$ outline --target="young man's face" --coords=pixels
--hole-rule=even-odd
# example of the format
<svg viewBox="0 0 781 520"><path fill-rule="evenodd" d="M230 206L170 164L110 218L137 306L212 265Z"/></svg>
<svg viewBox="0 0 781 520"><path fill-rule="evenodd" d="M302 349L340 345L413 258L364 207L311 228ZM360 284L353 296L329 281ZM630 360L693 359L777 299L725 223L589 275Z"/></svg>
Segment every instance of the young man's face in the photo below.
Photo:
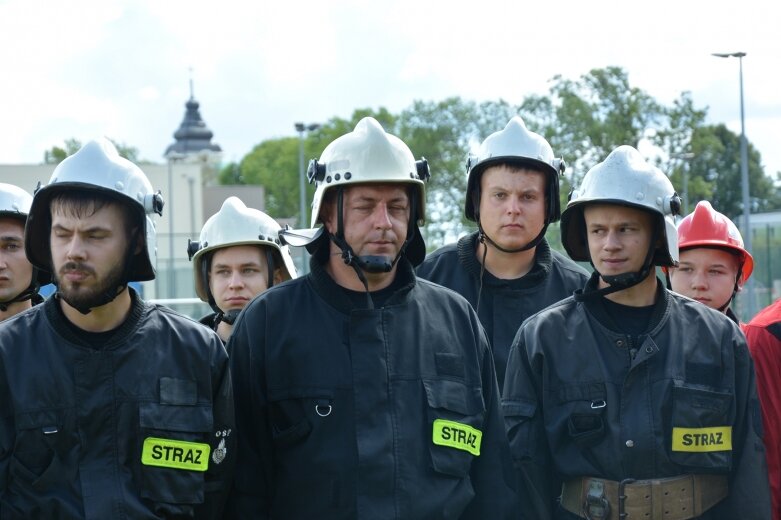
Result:
<svg viewBox="0 0 781 520"><path fill-rule="evenodd" d="M735 255L723 250L708 248L691 248L680 251L680 258L679 267L670 269L669 274L672 290L678 293L701 302L710 307L718 310L731 300L739 270L739 260Z"/></svg>
<svg viewBox="0 0 781 520"><path fill-rule="evenodd" d="M480 181L480 194L479 215L482 228L491 239L502 248L511 250L523 247L535 239L544 226L546 210L545 190L546 180L544 173L524 168L510 167L506 165L498 165L487 168L482 174Z"/></svg>
<svg viewBox="0 0 781 520"><path fill-rule="evenodd" d="M343 229L345 239L357 256L382 256L395 258L406 239L410 215L410 203L406 186L391 184L368 184L345 187L343 197ZM324 221L330 233L337 233L337 204L332 202L326 210Z"/></svg>
<svg viewBox="0 0 781 520"><path fill-rule="evenodd" d="M588 245L591 259L597 271L604 276L611 276L640 271L648 254L652 236L653 218L651 214L642 210L619 205L607 204L588 205L584 210Z"/></svg>
<svg viewBox="0 0 781 520"><path fill-rule="evenodd" d="M52 223L50 240L53 272L61 295L66 302L75 307L82 306L87 308L94 307L106 291L120 283L128 252L128 234L123 211L117 204L109 203L96 211L88 210L77 216L65 203L53 203L51 209Z"/></svg>
<svg viewBox="0 0 781 520"><path fill-rule="evenodd" d="M242 245L223 248L214 251L209 272L209 286L217 306L224 312L231 310L240 310L245 306L256 296L268 289L268 268L265 254L261 247L249 245Z"/></svg>
<svg viewBox="0 0 781 520"><path fill-rule="evenodd" d="M26 257L24 247L24 225L20 220L12 218L0 218L0 302L7 302L17 296L31 284L33 267Z"/></svg>

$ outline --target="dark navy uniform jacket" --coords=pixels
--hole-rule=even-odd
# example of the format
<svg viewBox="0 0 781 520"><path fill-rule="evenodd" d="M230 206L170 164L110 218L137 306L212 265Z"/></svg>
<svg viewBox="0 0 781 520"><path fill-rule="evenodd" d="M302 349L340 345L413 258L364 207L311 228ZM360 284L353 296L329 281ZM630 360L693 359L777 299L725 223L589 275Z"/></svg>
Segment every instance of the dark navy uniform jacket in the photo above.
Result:
<svg viewBox="0 0 781 520"><path fill-rule="evenodd" d="M507 358L512 341L523 320L542 309L571 295L575 290L583 288L588 278L587 272L570 259L551 249L547 241L543 239L537 247L533 266L530 272L517 280L505 280L496 278L487 271L483 271L481 288L481 264L476 255L477 247L477 232L461 238L457 243L445 246L430 254L417 270L418 276L449 288L465 297L478 312L479 318L491 341L500 391L503 386Z"/></svg>
<svg viewBox="0 0 781 520"><path fill-rule="evenodd" d="M238 518L331 519L508 519L515 514L514 476L501 414L492 358L485 334L469 304L454 292L415 277L410 263L402 256L396 271L395 292L374 310L356 307L313 256L311 274L273 287L248 304L238 319L228 345L234 379L240 456L234 493L230 501L231 515Z"/></svg>
<svg viewBox="0 0 781 520"><path fill-rule="evenodd" d="M523 324L511 348L503 396L503 406L513 457L519 472L520 491L527 504L539 508L524 508L530 519L552 518L548 508L560 491L550 483L582 476L614 480L663 478L699 473L728 475L730 495L702 516L707 519L769 519L769 492L754 372L744 337L737 325L721 313L662 288L660 281L657 299L647 332L636 339L616 331L599 300L581 301L572 297L538 313Z"/></svg>
<svg viewBox="0 0 781 520"><path fill-rule="evenodd" d="M130 316L99 350L84 343L65 321L55 297L0 324L0 518L87 519L219 518L233 477L235 431L231 384L227 354L218 336L201 325L167 308L145 303L130 288L132 300Z"/></svg>

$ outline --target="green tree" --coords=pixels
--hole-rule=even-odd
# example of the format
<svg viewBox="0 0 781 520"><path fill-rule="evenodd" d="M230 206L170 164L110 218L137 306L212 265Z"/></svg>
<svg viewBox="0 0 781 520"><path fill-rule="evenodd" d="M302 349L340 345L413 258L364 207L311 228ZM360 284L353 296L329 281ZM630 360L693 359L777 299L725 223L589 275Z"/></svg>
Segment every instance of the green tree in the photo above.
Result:
<svg viewBox="0 0 781 520"><path fill-rule="evenodd" d="M82 144L78 139L72 138L64 139L64 147L55 146L44 152L44 164L58 164L68 157L76 152L81 148ZM139 153L138 149L129 145L111 140L119 152L119 155L127 159L136 164L144 162L139 159Z"/></svg>
<svg viewBox="0 0 781 520"><path fill-rule="evenodd" d="M520 113L529 119L529 127L548 138L557 156L562 156L568 164L569 179L576 185L588 169L605 158L615 147L627 144L637 148L641 140L648 138L658 126L664 114L662 106L643 90L630 85L627 72L619 67L609 67L602 69L594 69L577 80L572 80L557 76L553 77L548 99L532 95L521 104Z"/></svg>
<svg viewBox="0 0 781 520"><path fill-rule="evenodd" d="M262 185L265 190L265 211L276 218L298 216L299 212L298 207L298 138L292 137L286 137L264 141L253 148L253 150L242 159L237 167L223 169L221 179L222 183L229 180L233 183Z"/></svg>
<svg viewBox="0 0 781 520"><path fill-rule="evenodd" d="M466 161L468 152L491 133L501 129L516 112L515 108L504 101L476 103L453 97L439 102L416 101L399 116L396 133L411 149L416 158L424 157L428 160L432 175L427 190L427 244L430 250L461 233L466 223L463 218L464 201L466 186Z"/></svg>
<svg viewBox="0 0 781 520"><path fill-rule="evenodd" d="M693 204L700 200L709 200L716 209L738 223L743 212L741 174L740 136L732 132L723 124L698 127L692 135L691 146L692 157L690 163L691 168L689 193L691 202L689 210L693 210ZM773 184L773 180L764 174L761 164L761 155L749 141L747 145L751 212L760 212L781 209L781 189Z"/></svg>

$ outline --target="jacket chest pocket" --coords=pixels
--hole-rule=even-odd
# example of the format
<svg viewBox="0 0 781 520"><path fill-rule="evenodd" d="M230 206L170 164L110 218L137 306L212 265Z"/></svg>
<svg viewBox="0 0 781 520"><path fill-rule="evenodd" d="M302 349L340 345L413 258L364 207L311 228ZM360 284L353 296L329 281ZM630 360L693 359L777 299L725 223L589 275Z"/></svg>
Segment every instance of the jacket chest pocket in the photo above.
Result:
<svg viewBox="0 0 781 520"><path fill-rule="evenodd" d="M15 416L16 437L11 460L9 466L12 477L40 489L65 479L75 478L75 464L69 464L69 456L78 453L79 443L74 424L68 418L73 418L67 411L62 409L20 413Z"/></svg>
<svg viewBox="0 0 781 520"><path fill-rule="evenodd" d="M607 393L604 383L590 383L586 384L566 386L559 389L556 401L559 409L558 413L552 414L555 420L562 420L561 429L565 431L570 440L581 449L592 447L599 443L606 436L605 415L607 407Z"/></svg>
<svg viewBox="0 0 781 520"><path fill-rule="evenodd" d="M210 435L213 429L212 407L199 405L171 405L155 403L142 403L139 410L140 428L140 455L142 488L140 495L159 504L195 504L202 503L204 499L204 474L213 458L218 455L217 450L211 454ZM164 506L160 511L170 511Z"/></svg>
<svg viewBox="0 0 781 520"><path fill-rule="evenodd" d="M293 446L304 441L319 423L328 419L334 412L335 407L334 398L334 392L326 389L319 389L308 388L304 389L289 389L269 391L269 409L273 443L276 447L282 449Z"/></svg>
<svg viewBox="0 0 781 520"><path fill-rule="evenodd" d="M480 455L485 407L481 388L468 386L461 382L446 380L427 380L423 382L427 398L429 425L431 437L430 451L434 470L441 473L462 478L468 476L473 459Z"/></svg>
<svg viewBox="0 0 781 520"><path fill-rule="evenodd" d="M717 469L730 470L732 458L732 413L734 400L732 394L687 387L674 387L671 423L670 452L672 461L683 466L704 469Z"/></svg>

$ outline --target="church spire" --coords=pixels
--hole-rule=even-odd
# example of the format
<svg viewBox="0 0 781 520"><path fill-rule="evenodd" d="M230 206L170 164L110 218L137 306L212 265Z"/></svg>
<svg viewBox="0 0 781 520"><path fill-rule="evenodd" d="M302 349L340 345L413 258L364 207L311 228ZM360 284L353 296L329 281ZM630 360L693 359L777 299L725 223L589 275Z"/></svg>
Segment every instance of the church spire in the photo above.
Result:
<svg viewBox="0 0 781 520"><path fill-rule="evenodd" d="M212 143L213 133L206 125L201 116L199 108L200 104L196 100L194 96L194 84L192 74L192 68L190 68L190 76L189 80L190 94L189 100L185 104L186 110L184 118L178 129L174 132L175 142L166 149L164 156L196 154L203 151L216 152L222 152L221 148L218 144Z"/></svg>

